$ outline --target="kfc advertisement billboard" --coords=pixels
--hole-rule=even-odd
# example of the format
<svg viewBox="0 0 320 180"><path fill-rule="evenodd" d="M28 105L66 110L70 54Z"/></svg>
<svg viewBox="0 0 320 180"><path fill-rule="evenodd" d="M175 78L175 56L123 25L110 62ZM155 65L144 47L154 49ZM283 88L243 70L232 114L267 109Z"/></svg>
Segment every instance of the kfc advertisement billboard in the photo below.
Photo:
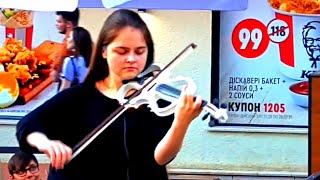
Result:
<svg viewBox="0 0 320 180"><path fill-rule="evenodd" d="M219 96L220 102L228 105L228 109L229 119L227 123L231 124L285 126L304 127L308 127L308 78L311 73L320 70L320 13L319 11L320 3L312 0L306 1L305 4L299 4L293 0L282 3L278 0L262 0L264 1L248 0L248 8L244 11L220 12L220 55L219 62L220 66L219 81Z"/></svg>

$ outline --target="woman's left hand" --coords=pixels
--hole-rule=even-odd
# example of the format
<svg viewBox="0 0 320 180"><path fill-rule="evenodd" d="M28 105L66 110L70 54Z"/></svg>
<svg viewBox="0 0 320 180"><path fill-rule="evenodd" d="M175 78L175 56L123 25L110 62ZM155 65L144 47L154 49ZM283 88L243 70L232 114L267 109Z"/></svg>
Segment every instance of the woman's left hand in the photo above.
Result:
<svg viewBox="0 0 320 180"><path fill-rule="evenodd" d="M188 126L192 121L194 119L201 113L202 109L201 105L202 103L202 99L200 96L196 96L196 98L188 89L186 85L182 90L181 94L180 95L179 100L176 107L175 113L175 117L177 125L179 125Z"/></svg>

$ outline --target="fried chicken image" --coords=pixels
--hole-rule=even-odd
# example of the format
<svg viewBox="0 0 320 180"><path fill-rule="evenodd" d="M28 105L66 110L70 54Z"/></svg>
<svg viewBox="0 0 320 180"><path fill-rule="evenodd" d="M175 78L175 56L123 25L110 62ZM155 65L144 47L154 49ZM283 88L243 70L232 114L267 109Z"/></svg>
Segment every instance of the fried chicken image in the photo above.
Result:
<svg viewBox="0 0 320 180"><path fill-rule="evenodd" d="M16 55L5 48L1 47L0 50L0 63L2 64L6 63L10 63L11 62L13 57Z"/></svg>
<svg viewBox="0 0 320 180"><path fill-rule="evenodd" d="M15 54L19 53L17 52L22 52L26 50L27 50L27 48L23 46L22 40L17 40L13 38L6 38L4 42L3 47L10 51L11 52Z"/></svg>
<svg viewBox="0 0 320 180"><path fill-rule="evenodd" d="M311 14L320 14L320 1L318 0L269 0L270 5L274 8L279 10L288 12L292 13Z"/></svg>
<svg viewBox="0 0 320 180"><path fill-rule="evenodd" d="M30 73L29 74L29 70L28 65L22 65L10 63L11 64L8 64L7 68L7 72L8 72L12 74L19 80L20 80L21 83L24 84L32 77Z"/></svg>
<svg viewBox="0 0 320 180"><path fill-rule="evenodd" d="M35 56L35 52L27 49L27 50L20 52L17 53L13 61L13 63L20 65L27 65L29 69L30 72L32 72L36 70L37 68L37 58Z"/></svg>

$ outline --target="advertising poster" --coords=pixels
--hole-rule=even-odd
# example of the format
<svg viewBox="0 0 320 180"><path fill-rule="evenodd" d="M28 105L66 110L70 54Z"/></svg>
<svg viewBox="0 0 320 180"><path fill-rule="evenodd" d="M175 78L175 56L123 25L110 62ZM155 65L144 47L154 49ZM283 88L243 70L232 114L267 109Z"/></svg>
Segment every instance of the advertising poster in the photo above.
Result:
<svg viewBox="0 0 320 180"><path fill-rule="evenodd" d="M41 12L22 10L7 8L1 8L0 11L0 93L0 119L18 119L37 107L51 97L57 93L57 84L53 82L49 75L51 70L50 66L57 47L61 46L63 35L59 33L55 26L55 12Z"/></svg>
<svg viewBox="0 0 320 180"><path fill-rule="evenodd" d="M316 1L308 0L301 4L296 4L303 1L255 0L248 0L248 8L244 11L220 12L220 54L219 65L220 63L219 95L220 102L228 105L228 110L229 120L226 122L232 124L257 125L268 125L302 127L308 127L308 78L311 73L320 70L320 13L319 11L320 3ZM280 2L288 2L283 4Z"/></svg>

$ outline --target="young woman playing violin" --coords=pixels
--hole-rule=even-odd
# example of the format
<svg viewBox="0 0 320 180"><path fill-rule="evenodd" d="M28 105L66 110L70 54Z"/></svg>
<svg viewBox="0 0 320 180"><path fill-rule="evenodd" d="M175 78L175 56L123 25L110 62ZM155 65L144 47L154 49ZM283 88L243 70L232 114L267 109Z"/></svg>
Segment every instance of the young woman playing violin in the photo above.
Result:
<svg viewBox="0 0 320 180"><path fill-rule="evenodd" d="M128 10L116 10L106 20L99 35L88 75L84 83L61 92L24 117L17 125L17 137L21 149L33 152L37 150L44 153L50 158L51 164L49 179L64 179L76 180L81 179L150 180L167 179L166 165L176 156L180 149L185 135L190 124L200 113L202 98L191 95L187 88L183 89L174 114L166 117L158 117L148 109L146 105L142 105L138 109L130 108L121 115L77 156L71 160L73 147L120 106L116 98L118 89L123 85L123 81L133 79L153 63L154 47L151 35L146 25L136 12Z"/></svg>

